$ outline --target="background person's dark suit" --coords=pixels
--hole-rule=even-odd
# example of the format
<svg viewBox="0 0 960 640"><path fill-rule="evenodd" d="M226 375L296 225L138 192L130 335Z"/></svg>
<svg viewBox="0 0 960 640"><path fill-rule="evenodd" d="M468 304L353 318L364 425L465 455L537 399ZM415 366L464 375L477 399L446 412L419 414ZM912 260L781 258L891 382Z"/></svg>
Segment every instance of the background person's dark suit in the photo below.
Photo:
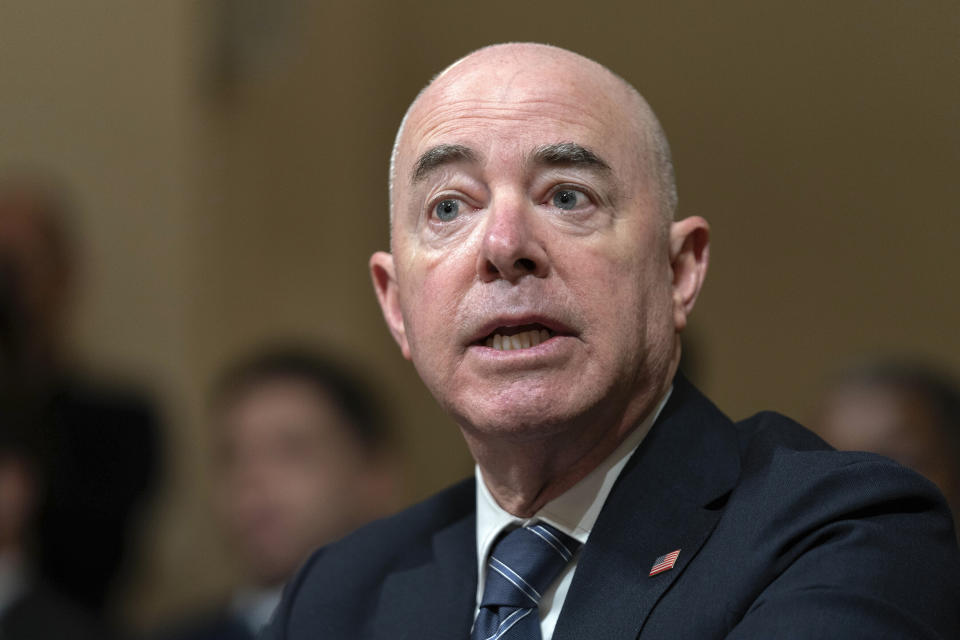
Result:
<svg viewBox="0 0 960 640"><path fill-rule="evenodd" d="M198 617L180 624L173 628L149 637L149 640L254 640L254 635L243 621L225 611Z"/></svg>
<svg viewBox="0 0 960 640"><path fill-rule="evenodd" d="M51 386L44 397L51 441L46 495L40 510L36 533L39 570L46 581L69 598L93 611L102 611L114 582L122 571L132 528L157 478L160 454L159 422L155 411L146 397L136 391L95 383L78 376L63 375Z"/></svg>
<svg viewBox="0 0 960 640"><path fill-rule="evenodd" d="M0 615L0 639L5 640L106 640L112 637L83 611L45 587L34 586L15 600Z"/></svg>
<svg viewBox="0 0 960 640"><path fill-rule="evenodd" d="M554 634L554 640L617 638L808 638L960 638L960 558L943 498L929 482L890 461L867 454L836 453L811 434L778 414L766 413L734 425L688 383L678 378L670 401L614 487L584 549ZM467 638L476 606L475 485L470 479L390 519L376 523L315 554L290 586L267 639L438 638ZM654 559L677 548L682 550L674 569L648 578Z"/></svg>

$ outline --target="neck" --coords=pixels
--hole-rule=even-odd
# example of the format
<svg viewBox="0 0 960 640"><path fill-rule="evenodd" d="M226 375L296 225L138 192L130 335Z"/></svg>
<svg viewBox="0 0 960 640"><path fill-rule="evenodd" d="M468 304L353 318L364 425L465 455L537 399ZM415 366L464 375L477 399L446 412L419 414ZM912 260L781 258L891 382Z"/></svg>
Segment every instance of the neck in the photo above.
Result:
<svg viewBox="0 0 960 640"><path fill-rule="evenodd" d="M473 456L481 470L486 486L501 508L519 518L529 518L549 502L566 492L601 464L658 405L670 383L671 377L663 385L636 399L623 411L616 415L591 415L559 429L555 427L540 429L545 436L519 439L512 437L492 437L463 428L464 436ZM539 430L532 425L525 433L535 433Z"/></svg>

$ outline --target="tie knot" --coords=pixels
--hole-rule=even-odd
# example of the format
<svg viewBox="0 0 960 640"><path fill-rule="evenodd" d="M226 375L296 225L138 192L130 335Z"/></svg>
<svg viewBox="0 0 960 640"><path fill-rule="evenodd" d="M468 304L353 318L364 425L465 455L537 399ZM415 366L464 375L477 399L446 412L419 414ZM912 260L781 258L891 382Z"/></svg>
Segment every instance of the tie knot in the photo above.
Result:
<svg viewBox="0 0 960 640"><path fill-rule="evenodd" d="M538 605L542 595L569 562L580 545L578 541L547 524L538 523L510 531L493 546L487 567L487 579L481 606L501 606L534 607Z"/></svg>

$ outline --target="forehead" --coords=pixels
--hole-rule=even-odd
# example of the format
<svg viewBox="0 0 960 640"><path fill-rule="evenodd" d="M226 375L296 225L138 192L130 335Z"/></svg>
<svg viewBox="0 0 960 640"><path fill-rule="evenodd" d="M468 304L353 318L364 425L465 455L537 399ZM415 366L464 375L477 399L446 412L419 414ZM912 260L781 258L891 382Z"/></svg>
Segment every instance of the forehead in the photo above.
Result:
<svg viewBox="0 0 960 640"><path fill-rule="evenodd" d="M412 108L398 148L398 165L405 174L421 153L437 144L452 143L465 144L484 156L515 152L525 153L540 145L570 141L589 148L613 163L629 161L631 143L636 143L637 123L631 105L632 97L625 84L600 65L566 52L539 52L517 54L502 52L469 58L448 70L427 89Z"/></svg>

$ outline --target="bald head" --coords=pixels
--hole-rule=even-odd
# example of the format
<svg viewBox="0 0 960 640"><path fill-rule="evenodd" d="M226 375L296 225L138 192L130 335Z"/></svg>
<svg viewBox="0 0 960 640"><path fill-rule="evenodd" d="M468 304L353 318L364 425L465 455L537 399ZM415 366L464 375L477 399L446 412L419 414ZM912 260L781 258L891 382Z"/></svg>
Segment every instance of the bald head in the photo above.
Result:
<svg viewBox="0 0 960 640"><path fill-rule="evenodd" d="M632 85L600 64L573 52L549 45L530 43L491 44L456 61L438 74L417 96L406 112L397 133L391 156L389 180L391 222L397 206L397 189L401 181L415 181L421 158L407 158L404 153L412 131L420 127L422 119L438 106L441 110L469 100L477 87L496 87L501 97L505 97L522 85L524 74L562 80L556 90L604 99L584 102L585 117L600 118L617 123L620 130L630 138L639 172L638 178L645 182L655 199L657 208L668 222L674 218L677 206L677 193L669 145L661 125L647 102Z"/></svg>

